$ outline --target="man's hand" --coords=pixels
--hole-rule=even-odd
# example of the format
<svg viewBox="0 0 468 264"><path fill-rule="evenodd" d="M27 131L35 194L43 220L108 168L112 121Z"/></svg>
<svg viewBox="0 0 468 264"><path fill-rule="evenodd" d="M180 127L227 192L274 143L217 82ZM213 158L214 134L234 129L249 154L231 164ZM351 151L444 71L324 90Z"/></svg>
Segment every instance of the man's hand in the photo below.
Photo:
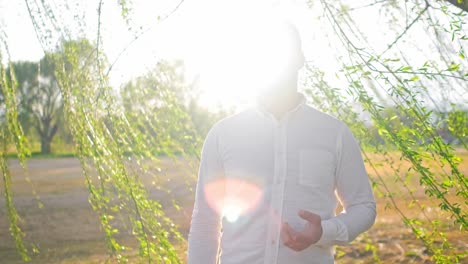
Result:
<svg viewBox="0 0 468 264"><path fill-rule="evenodd" d="M323 230L321 224L321 217L318 215L308 211L301 210L298 214L301 218L307 221L304 229L299 232L295 230L286 222L282 224L281 232L281 236L284 244L290 248L296 251L301 251L316 243L321 238Z"/></svg>

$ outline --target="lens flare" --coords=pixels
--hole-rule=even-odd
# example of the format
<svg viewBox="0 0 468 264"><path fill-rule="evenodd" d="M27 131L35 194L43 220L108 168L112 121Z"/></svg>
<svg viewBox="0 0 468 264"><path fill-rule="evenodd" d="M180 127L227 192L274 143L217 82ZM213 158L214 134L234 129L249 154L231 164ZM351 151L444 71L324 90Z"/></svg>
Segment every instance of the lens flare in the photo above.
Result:
<svg viewBox="0 0 468 264"><path fill-rule="evenodd" d="M222 212L222 216L226 218L229 222L235 222L239 218L241 211L240 213L240 208L235 205L225 205L223 208Z"/></svg>
<svg viewBox="0 0 468 264"><path fill-rule="evenodd" d="M262 189L256 184L246 179L232 178L221 178L205 184L205 197L211 208L212 208L230 222L235 222L242 216L256 209L263 195Z"/></svg>

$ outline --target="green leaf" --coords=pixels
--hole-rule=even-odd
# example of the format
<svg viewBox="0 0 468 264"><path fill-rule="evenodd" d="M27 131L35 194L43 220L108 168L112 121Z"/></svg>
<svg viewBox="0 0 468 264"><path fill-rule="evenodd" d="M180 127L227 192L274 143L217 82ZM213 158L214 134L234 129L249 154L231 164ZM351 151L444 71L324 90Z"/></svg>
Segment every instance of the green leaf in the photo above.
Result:
<svg viewBox="0 0 468 264"><path fill-rule="evenodd" d="M407 72L413 69L412 68L411 66L406 66L402 67L398 70L403 72Z"/></svg>
<svg viewBox="0 0 468 264"><path fill-rule="evenodd" d="M447 70L450 71L455 71L459 70L460 64L453 64L455 63L451 64Z"/></svg>

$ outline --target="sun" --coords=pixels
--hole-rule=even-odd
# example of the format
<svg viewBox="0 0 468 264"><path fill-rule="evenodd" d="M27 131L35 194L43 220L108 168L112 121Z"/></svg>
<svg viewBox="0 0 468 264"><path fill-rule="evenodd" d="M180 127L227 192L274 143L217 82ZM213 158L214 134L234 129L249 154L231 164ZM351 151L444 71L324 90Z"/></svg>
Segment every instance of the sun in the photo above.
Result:
<svg viewBox="0 0 468 264"><path fill-rule="evenodd" d="M242 108L254 102L260 90L275 82L277 77L280 76L291 54L289 49L291 44L289 36L278 23L285 21L289 21L300 29L302 40L311 36L310 32L306 31L304 26L309 24L311 15L307 8L293 0L257 0L253 1L245 0L230 1L226 0L202 0L185 2L170 17L154 27L131 46L122 56L110 76L113 85L118 86L133 77L141 75L152 67L160 59L171 60L175 59L185 61L185 75L188 85L196 84L199 89L198 103L211 110L217 110L220 106L225 109ZM108 53L114 58L119 55L122 49L134 36L130 34L120 34L121 27L111 27L113 31L108 34L113 39L106 40ZM139 0L134 3L143 17L149 17L161 8L156 2L152 4ZM307 40L304 47L313 50L319 50ZM283 2L275 6L277 2Z"/></svg>
<svg viewBox="0 0 468 264"><path fill-rule="evenodd" d="M200 84L205 93L203 100L207 100L206 104L218 100L229 105L242 105L251 103L260 92L274 83L281 75L287 66L293 54L293 40L284 23L287 19L272 9L254 9L251 4L244 4L240 3L220 6L216 10L216 14L209 16L204 23L200 25L199 37L191 56L191 60L200 75Z"/></svg>

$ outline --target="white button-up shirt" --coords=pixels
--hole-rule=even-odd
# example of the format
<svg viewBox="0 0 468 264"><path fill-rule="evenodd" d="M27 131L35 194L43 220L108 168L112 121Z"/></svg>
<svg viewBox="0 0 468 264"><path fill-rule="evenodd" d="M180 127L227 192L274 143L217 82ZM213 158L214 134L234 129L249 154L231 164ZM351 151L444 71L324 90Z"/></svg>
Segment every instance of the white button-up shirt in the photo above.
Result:
<svg viewBox="0 0 468 264"><path fill-rule="evenodd" d="M235 264L277 264L334 263L334 244L345 245L372 226L376 215L376 205L357 141L344 123L305 104L303 96L298 106L289 112L280 120L258 106L226 118L215 124L208 134L203 147L195 200L188 240L188 264ZM297 252L285 246L280 237L281 223L286 222L300 232L306 223L297 215L300 210L307 210L321 216L323 233L319 241L305 250ZM235 203L226 205L230 201L238 201L237 208L230 208L232 216L222 208L227 206L236 207ZM336 210L338 199L344 207L343 211L336 216Z"/></svg>

